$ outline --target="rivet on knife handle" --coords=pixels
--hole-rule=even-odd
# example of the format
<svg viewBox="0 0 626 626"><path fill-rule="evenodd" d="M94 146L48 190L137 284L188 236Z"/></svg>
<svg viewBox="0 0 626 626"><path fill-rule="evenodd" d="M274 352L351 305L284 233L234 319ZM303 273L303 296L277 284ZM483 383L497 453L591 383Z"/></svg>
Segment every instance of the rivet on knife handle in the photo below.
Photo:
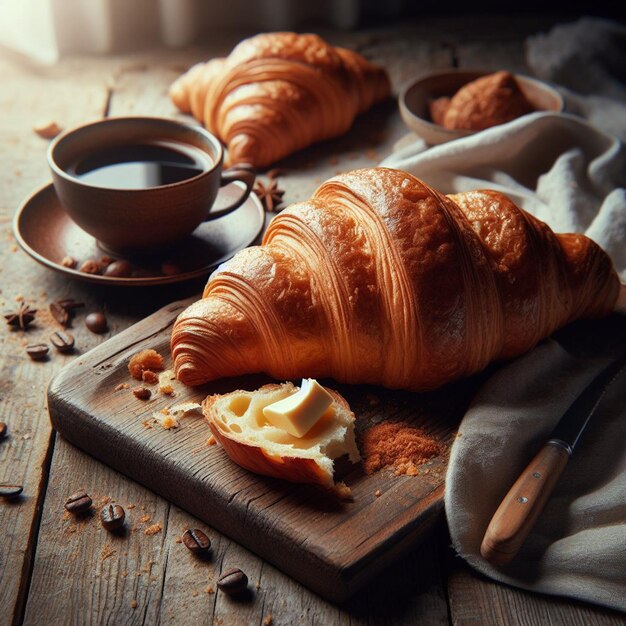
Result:
<svg viewBox="0 0 626 626"><path fill-rule="evenodd" d="M569 451L561 442L549 441L537 454L521 474L501 503L487 529L481 547L481 555L490 562L497 565L507 563L515 557L535 523L569 459Z"/></svg>

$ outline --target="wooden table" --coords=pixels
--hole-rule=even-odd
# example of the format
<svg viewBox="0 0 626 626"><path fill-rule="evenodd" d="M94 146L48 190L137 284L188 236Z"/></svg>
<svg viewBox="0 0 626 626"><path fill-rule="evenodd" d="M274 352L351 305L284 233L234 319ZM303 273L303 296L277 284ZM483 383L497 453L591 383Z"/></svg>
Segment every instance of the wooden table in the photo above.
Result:
<svg viewBox="0 0 626 626"><path fill-rule="evenodd" d="M0 502L0 623L47 624L263 624L312 624L626 624L621 614L561 599L531 594L491 582L470 570L450 549L443 518L430 538L346 605L341 608L325 602L265 562L156 495L77 450L51 431L45 404L45 390L50 377L74 357L52 354L48 362L32 362L25 353L24 344L48 337L54 324L42 318L26 333L1 330L0 420L9 424L10 436L0 443L0 481L24 484L24 495L17 503ZM95 336L84 327L81 315L73 328L79 355L170 301L199 292L202 282L173 287L131 290L98 288L66 279L36 264L16 247L11 231L12 212L27 194L50 179L45 157L48 142L32 132L37 122L52 120L65 128L105 116L143 114L178 117L166 96L167 87L182 70L194 62L227 52L239 38L228 37L207 47L181 51L162 51L109 58L69 58L50 68L37 67L5 53L0 59L0 215L3 245L0 249L1 306L9 310L21 299L44 311L52 300L69 297L85 302L87 311L104 310L110 322L109 335ZM332 42L352 46L388 66L396 93L403 81L428 69L458 66L525 71L523 42L526 35L550 27L549 20L487 20L427 21L384 30L349 34L324 33ZM282 181L288 202L304 199L323 180L337 172L374 164L391 151L394 143L407 133L392 103L359 120L350 135L306 150L289 160ZM102 529L96 516L76 525L63 510L64 498L81 487L87 490L98 504L110 498L132 510L131 532L115 538ZM209 593L222 569L235 564L248 573L254 593L250 602L234 602L220 593ZM204 527L214 542L213 559L197 560L176 540L186 527ZM154 522L162 524L162 532L148 536L142 531Z"/></svg>

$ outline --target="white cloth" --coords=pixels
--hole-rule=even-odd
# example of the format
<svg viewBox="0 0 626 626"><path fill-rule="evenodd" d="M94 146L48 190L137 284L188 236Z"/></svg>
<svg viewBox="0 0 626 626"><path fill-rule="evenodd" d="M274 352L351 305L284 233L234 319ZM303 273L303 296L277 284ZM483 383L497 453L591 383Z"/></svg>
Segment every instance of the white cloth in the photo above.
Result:
<svg viewBox="0 0 626 626"><path fill-rule="evenodd" d="M526 355L497 371L481 390L460 425L460 435L453 444L446 482L445 508L454 549L476 569L493 578L523 588L581 599L626 611L626 402L622 391L626 377L613 386L603 410L568 465L536 527L515 561L505 568L494 568L480 556L479 547L487 526L500 501L577 394L607 362L606 358L580 358L551 338ZM381 165L406 170L445 193L481 188L497 188L559 232L585 232L610 254L617 269L626 278L626 153L620 142L573 116L549 113L536 113L461 139L428 149L420 139L386 159ZM622 344L614 338L612 348L626 350L626 337ZM626 330L626 321L616 315L618 329Z"/></svg>
<svg viewBox="0 0 626 626"><path fill-rule="evenodd" d="M526 62L536 77L556 83L566 101L566 111L582 115L594 126L626 142L626 26L606 19L587 17L574 22L558 25L547 33L532 36L526 42Z"/></svg>

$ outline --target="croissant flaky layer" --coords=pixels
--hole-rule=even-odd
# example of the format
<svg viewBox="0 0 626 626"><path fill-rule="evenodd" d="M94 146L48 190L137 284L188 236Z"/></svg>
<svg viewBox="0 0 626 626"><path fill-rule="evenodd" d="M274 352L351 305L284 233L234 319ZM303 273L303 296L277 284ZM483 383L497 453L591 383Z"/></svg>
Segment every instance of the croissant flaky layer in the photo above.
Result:
<svg viewBox="0 0 626 626"><path fill-rule="evenodd" d="M271 33L258 35L243 41L228 56L195 65L171 86L170 95L175 105L184 112L190 113L228 146L230 164L250 164L256 167L264 167L315 142L341 135L349 129L355 117L389 95L390 87L386 72L353 51L331 46L314 34Z"/></svg>
<svg viewBox="0 0 626 626"><path fill-rule="evenodd" d="M191 386L227 376L264 372L280 380L304 377L331 377L346 383L371 383L393 388L426 390L480 370L492 360L520 355L558 328L575 319L605 316L613 310L620 283L608 257L593 241L581 234L554 234L548 226L516 206L500 192L485 190L444 196L415 177L397 170L379 168L358 170L335 177L320 186L311 200L293 205L273 219L261 245L240 251L210 278L202 299L184 310L174 326L171 343L178 378Z"/></svg>

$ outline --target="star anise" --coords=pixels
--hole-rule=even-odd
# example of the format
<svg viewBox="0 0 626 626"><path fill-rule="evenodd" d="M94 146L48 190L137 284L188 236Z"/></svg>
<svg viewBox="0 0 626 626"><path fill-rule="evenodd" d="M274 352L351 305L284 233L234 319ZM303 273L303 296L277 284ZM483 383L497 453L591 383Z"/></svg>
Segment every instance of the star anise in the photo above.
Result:
<svg viewBox="0 0 626 626"><path fill-rule="evenodd" d="M8 325L24 330L35 318L36 310L30 308L25 302L21 302L17 310L6 312L4 315L6 321Z"/></svg>
<svg viewBox="0 0 626 626"><path fill-rule="evenodd" d="M266 184L259 180L255 183L254 191L267 211L272 212L276 211L277 207L281 205L283 196L285 191L280 189L275 179L271 178L267 184Z"/></svg>

